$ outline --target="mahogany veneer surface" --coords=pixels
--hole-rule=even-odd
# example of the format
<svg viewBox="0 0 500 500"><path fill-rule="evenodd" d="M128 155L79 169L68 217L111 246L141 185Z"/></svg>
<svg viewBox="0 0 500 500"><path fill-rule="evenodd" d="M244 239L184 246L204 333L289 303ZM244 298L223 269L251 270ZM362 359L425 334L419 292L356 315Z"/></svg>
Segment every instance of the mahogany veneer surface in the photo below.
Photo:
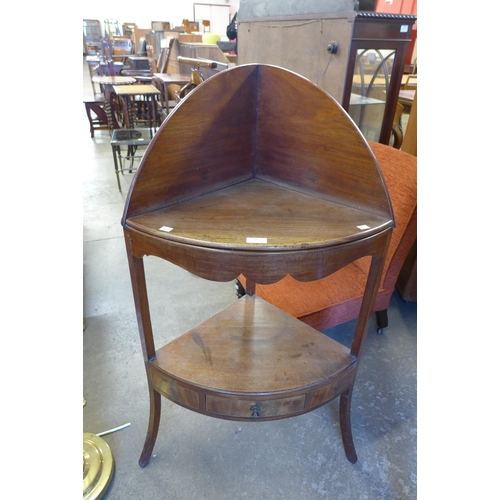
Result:
<svg viewBox="0 0 500 500"><path fill-rule="evenodd" d="M278 393L314 385L347 368L354 363L356 357L349 355L349 349L257 297L246 296L214 316L158 350L152 364L168 374L196 386L234 394Z"/></svg>
<svg viewBox="0 0 500 500"><path fill-rule="evenodd" d="M391 225L392 221L380 216L340 204L320 199L268 182L255 178L214 192L189 201L127 220L128 227L168 240L202 246L250 250L280 250L322 247L360 239L377 233ZM252 242L246 238L267 238L265 244ZM159 229L165 226L173 229L169 232Z"/></svg>
<svg viewBox="0 0 500 500"><path fill-rule="evenodd" d="M343 109L331 97L302 77L276 67L247 64L215 75L193 90L165 120L148 147L130 189L122 219L150 395L150 418L147 436L139 464L144 467L150 459L160 422L160 395L195 411L220 418L240 420L270 420L302 414L340 396L340 421L346 457L353 463L357 460L350 428L349 408L358 362L393 226L393 215L385 184L373 153ZM253 285L277 282L288 274L301 281L319 280L363 256L372 256L364 297L352 345L349 349L254 295ZM143 256L158 256L207 280L228 281L243 273L247 280L247 295L161 348L155 346L148 303Z"/></svg>

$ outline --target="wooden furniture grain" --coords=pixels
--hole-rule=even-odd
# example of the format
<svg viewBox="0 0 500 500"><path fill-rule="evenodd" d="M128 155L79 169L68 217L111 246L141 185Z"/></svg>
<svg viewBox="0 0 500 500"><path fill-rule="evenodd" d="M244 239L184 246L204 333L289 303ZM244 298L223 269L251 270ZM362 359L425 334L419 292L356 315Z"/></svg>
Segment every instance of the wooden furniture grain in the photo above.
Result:
<svg viewBox="0 0 500 500"><path fill-rule="evenodd" d="M350 424L350 402L362 349L394 223L391 204L377 162L367 143L339 104L311 82L280 67L252 64L233 68L208 78L183 99L161 126L147 150L129 190L122 220L137 318L150 395L150 419L145 443L139 462L143 468L149 462L158 431L162 396L188 409L213 417L250 422L268 421L304 414L340 396L340 426L346 456L353 464L357 459ZM254 295L256 284L274 283L289 274L299 281L318 280L365 256L371 261L359 318L351 347L347 348ZM210 281L231 281L241 274L246 277L247 295L164 346L156 347L149 308L144 256L157 256Z"/></svg>
<svg viewBox="0 0 500 500"><path fill-rule="evenodd" d="M185 32L187 33L183 33L179 34L178 39L179 43L202 43L202 35L197 33L195 33L189 32L191 33Z"/></svg>

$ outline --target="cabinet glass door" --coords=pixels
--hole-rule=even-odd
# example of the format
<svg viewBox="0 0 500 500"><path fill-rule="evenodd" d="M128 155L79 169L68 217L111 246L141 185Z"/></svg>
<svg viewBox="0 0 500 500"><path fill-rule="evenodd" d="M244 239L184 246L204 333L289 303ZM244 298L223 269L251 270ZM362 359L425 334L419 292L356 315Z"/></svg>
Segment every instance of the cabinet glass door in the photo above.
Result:
<svg viewBox="0 0 500 500"><path fill-rule="evenodd" d="M349 114L367 140L377 142L380 138L393 70L397 51L390 49L358 49L356 53L356 60L353 77L349 105Z"/></svg>

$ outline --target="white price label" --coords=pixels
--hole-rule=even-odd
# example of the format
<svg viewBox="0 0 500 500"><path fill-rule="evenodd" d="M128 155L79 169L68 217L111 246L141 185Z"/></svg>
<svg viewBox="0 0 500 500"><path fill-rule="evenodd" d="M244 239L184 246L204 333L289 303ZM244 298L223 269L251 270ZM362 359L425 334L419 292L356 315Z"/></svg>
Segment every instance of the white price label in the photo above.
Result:
<svg viewBox="0 0 500 500"><path fill-rule="evenodd" d="M261 238L251 237L247 237L246 240L247 243L255 243L266 244L267 242L267 238Z"/></svg>

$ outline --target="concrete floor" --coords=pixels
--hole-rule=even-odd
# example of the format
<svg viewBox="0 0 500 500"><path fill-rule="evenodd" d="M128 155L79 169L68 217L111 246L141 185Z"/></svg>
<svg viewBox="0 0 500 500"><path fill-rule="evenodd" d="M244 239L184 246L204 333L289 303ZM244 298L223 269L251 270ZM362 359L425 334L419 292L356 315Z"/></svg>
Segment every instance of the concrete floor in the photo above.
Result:
<svg viewBox="0 0 500 500"><path fill-rule="evenodd" d="M81 148L84 156L83 217L84 329L83 336L83 396L87 402L83 409L83 431L97 433L128 423L129 427L103 437L111 449L115 462L115 472L104 499L111 500L277 499L296 500L332 499L359 500L415 499L417 495L417 383L417 308L415 303L404 303L395 292L389 310L389 326L381 336L377 335L372 321L353 396L352 427L359 461L354 466L345 458L340 435L337 400L304 416L271 422L243 423L215 419L192 412L163 399L160 431L150 464L143 470L138 464L147 428L149 404L146 381L120 220L132 174L125 174L122 180L122 193L118 192L108 131L97 132L91 140L86 114L82 111ZM160 346L236 300L234 283L207 282L156 258L145 258L153 325ZM323 332L343 343L348 343L353 335L354 321ZM83 69L84 95L92 95L85 63Z"/></svg>

